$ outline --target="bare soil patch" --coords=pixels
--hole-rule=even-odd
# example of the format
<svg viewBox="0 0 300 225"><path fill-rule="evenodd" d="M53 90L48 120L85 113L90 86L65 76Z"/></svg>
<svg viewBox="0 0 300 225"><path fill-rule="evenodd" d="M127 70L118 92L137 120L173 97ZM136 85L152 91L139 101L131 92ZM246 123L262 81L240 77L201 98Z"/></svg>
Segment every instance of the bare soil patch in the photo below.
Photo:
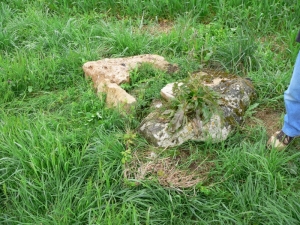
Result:
<svg viewBox="0 0 300 225"><path fill-rule="evenodd" d="M162 20L157 23L159 24L151 25L144 25L142 28L143 31L146 32L147 32L153 35L159 35L163 33L169 33L174 27L174 22L167 20Z"/></svg>
<svg viewBox="0 0 300 225"><path fill-rule="evenodd" d="M264 127L265 127L266 130L269 137L270 136L277 131L281 129L282 125L282 120L284 112L282 111L277 111L272 108L266 108L262 109L258 109L256 113L254 113L253 117L249 118L245 121L245 124L249 126L255 126L260 125Z"/></svg>

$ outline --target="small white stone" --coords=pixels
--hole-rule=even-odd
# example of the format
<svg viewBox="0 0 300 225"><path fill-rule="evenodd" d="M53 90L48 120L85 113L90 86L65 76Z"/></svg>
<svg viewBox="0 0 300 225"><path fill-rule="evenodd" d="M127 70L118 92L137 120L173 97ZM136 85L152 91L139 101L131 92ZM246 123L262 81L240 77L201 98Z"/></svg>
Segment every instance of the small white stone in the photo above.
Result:
<svg viewBox="0 0 300 225"><path fill-rule="evenodd" d="M157 158L157 154L153 152L150 153L150 158L153 159Z"/></svg>

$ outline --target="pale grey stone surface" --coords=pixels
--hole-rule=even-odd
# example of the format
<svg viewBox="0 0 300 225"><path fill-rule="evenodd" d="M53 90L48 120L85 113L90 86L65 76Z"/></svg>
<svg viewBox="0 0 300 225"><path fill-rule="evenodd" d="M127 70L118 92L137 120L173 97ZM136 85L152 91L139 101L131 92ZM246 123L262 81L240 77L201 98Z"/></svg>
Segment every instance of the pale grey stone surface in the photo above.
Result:
<svg viewBox="0 0 300 225"><path fill-rule="evenodd" d="M221 111L214 114L206 124L198 118L190 118L184 125L174 132L169 129L171 119L164 115L169 114L171 109L164 107L157 109L147 116L142 123L139 129L140 133L151 143L157 146L166 147L177 146L189 140L200 141L207 141L218 142L226 139L238 124L240 124L243 120L243 116L248 107L251 103L251 100L255 98L255 92L252 84L249 80L238 77L230 76L232 77L210 77L209 82L205 82L204 85L211 87L212 89L220 94L219 102L220 110ZM173 84L168 84L161 92L163 98L164 98L168 101L175 97L172 91ZM200 76L210 76L209 74L201 73Z"/></svg>

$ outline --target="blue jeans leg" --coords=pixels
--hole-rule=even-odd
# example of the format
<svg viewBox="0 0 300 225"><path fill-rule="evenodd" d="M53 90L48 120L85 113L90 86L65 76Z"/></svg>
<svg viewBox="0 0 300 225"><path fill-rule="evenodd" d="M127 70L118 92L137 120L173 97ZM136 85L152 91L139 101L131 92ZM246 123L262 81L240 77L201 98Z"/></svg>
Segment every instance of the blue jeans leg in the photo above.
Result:
<svg viewBox="0 0 300 225"><path fill-rule="evenodd" d="M286 109L286 113L284 119L284 124L282 129L285 134L291 137L293 137L300 136L300 53L299 51L294 68L293 74L288 88L284 93L284 100Z"/></svg>

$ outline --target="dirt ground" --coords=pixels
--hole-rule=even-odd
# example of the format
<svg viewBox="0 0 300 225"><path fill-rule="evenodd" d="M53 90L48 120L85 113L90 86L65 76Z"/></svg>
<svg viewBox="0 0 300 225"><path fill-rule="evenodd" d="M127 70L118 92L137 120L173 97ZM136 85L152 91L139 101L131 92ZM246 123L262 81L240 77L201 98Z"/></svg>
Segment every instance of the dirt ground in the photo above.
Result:
<svg viewBox="0 0 300 225"><path fill-rule="evenodd" d="M266 130L269 137L277 131L280 130L282 125L283 119L284 111L277 111L272 108L266 108L264 109L258 109L256 113L253 114L252 118L249 118L245 121L246 125L251 126L262 125Z"/></svg>
<svg viewBox="0 0 300 225"><path fill-rule="evenodd" d="M143 25L142 30L153 35L159 35L163 33L167 33L171 32L171 31L174 27L174 23L172 21L164 20L160 20L157 25L153 26L149 25Z"/></svg>

